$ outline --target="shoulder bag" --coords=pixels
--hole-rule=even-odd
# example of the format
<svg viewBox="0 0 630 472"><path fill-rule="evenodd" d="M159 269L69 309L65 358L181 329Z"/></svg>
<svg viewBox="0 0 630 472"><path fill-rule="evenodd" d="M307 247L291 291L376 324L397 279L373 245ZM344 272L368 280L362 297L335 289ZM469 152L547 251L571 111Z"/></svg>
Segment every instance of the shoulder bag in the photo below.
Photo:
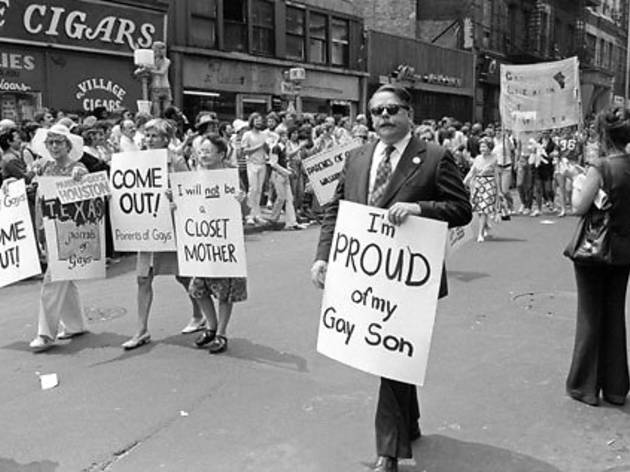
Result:
<svg viewBox="0 0 630 472"><path fill-rule="evenodd" d="M610 246L610 215L609 211L611 204L609 200L599 209L595 204L592 204L589 210L581 218L578 224L574 235L572 239L565 249L563 254L578 264L589 265L611 264L612 260ZM601 168L603 172L602 178L604 183L604 190L606 191L609 180L608 176L609 170L607 161L603 159Z"/></svg>

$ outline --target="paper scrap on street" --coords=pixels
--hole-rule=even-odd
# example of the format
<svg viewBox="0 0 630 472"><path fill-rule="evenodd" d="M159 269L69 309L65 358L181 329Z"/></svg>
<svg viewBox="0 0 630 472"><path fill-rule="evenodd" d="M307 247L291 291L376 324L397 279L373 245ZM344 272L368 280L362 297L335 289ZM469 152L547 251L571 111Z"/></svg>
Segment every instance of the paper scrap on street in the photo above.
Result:
<svg viewBox="0 0 630 472"><path fill-rule="evenodd" d="M42 390L46 390L51 389L59 385L58 377L57 374L53 373L51 374L44 374L40 375L40 379L41 387Z"/></svg>

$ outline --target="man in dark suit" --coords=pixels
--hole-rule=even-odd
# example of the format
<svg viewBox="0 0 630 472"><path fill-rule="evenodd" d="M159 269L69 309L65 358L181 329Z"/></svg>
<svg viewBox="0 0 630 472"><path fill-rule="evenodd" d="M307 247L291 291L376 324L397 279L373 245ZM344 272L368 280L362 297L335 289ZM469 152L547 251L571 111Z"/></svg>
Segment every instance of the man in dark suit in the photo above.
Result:
<svg viewBox="0 0 630 472"><path fill-rule="evenodd" d="M332 243L339 203L341 199L388 209L388 218L392 224L403 225L409 215L418 216L446 221L450 227L465 225L472 219L472 211L468 196L453 158L449 151L439 146L416 139L411 133L413 113L410 107L410 95L405 89L391 85L384 85L375 92L369 103L374 128L379 137L379 142L365 145L348 155L337 189L334 201L328 205L322 225L316 258L311 271L313 282L322 289L324 285L328 258ZM412 458L411 442L420 437L418 400L415 386L382 377L375 420L377 460L373 468L374 472L394 472L398 470L398 458ZM439 297L447 294L446 273L443 269Z"/></svg>

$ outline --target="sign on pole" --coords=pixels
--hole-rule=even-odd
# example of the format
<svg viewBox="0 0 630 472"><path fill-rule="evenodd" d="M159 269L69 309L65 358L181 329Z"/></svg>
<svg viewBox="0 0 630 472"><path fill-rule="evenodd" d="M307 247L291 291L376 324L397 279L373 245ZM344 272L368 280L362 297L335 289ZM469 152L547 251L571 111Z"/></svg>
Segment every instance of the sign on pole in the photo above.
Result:
<svg viewBox="0 0 630 472"><path fill-rule="evenodd" d="M24 179L8 184L5 193L0 191L0 288L15 282L41 273L37 245L30 214Z"/></svg>
<svg viewBox="0 0 630 472"><path fill-rule="evenodd" d="M560 128L580 124L582 115L581 94L579 72L579 63L577 57L559 61L522 65L509 65L501 64L500 69L501 74L500 91L500 110L503 127L517 133Z"/></svg>
<svg viewBox="0 0 630 472"><path fill-rule="evenodd" d="M303 160L303 167L319 203L322 206L332 201L337 186L338 180L343 168L347 154L362 145L361 140L356 140L335 148L319 153Z"/></svg>
<svg viewBox="0 0 630 472"><path fill-rule="evenodd" d="M437 304L446 244L447 223L413 216L399 226L390 225L386 216L387 210L341 200L327 270L321 313L317 348L319 352L338 361L372 374L408 383L423 385Z"/></svg>
<svg viewBox="0 0 630 472"><path fill-rule="evenodd" d="M38 182L38 189L41 200L46 243L47 262L53 281L105 278L105 239L104 224L106 201L104 197L99 197L63 204L60 200L58 194L58 188L61 182L68 179L65 177L39 177Z"/></svg>
<svg viewBox="0 0 630 472"><path fill-rule="evenodd" d="M216 277L247 277L247 271L241 207L236 198L240 192L238 173L236 169L222 169L175 173L171 177L174 201L176 205L175 219L179 273L185 276Z"/></svg>
<svg viewBox="0 0 630 472"><path fill-rule="evenodd" d="M167 161L167 149L117 153L112 156L110 176L110 182L112 195L110 201L110 211L112 227L112 234L115 250L126 252L144 251L155 252L175 251L176 248L170 204L167 194L169 187Z"/></svg>

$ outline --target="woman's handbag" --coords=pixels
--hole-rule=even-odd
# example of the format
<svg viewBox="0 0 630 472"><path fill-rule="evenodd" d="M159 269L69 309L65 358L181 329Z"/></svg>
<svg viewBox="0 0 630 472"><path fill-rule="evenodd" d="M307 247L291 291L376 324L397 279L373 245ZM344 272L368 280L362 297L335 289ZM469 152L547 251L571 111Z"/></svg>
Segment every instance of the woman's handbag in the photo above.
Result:
<svg viewBox="0 0 630 472"><path fill-rule="evenodd" d="M610 248L610 215L609 211L611 204L607 198L604 204L599 209L597 205L592 204L589 210L582 217L579 222L574 235L571 241L565 249L563 254L578 264L611 264L612 260ZM607 166L605 162L601 169L607 174ZM604 187L607 180L604 177Z"/></svg>

